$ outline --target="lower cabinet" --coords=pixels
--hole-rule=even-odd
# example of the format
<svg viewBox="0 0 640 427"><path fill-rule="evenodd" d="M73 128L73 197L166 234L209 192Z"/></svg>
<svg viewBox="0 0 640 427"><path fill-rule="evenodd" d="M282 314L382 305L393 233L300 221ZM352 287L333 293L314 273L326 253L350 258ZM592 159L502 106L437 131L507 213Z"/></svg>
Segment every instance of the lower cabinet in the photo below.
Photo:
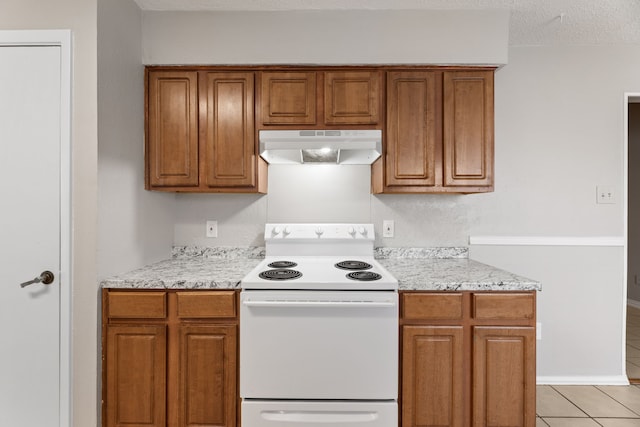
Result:
<svg viewBox="0 0 640 427"><path fill-rule="evenodd" d="M162 325L107 325L106 347L103 351L103 361L106 374L103 397L103 426L145 425L161 427L166 425L166 368L166 326Z"/></svg>
<svg viewBox="0 0 640 427"><path fill-rule="evenodd" d="M140 426L163 427L167 426L232 427L236 426L238 321L237 316L237 299L235 291L133 291L104 289L103 294L103 427Z"/></svg>
<svg viewBox="0 0 640 427"><path fill-rule="evenodd" d="M535 327L495 327L475 326L473 335L472 401L473 426L535 426Z"/></svg>
<svg viewBox="0 0 640 427"><path fill-rule="evenodd" d="M464 399L464 361L463 330L462 326L403 326L402 331L402 392L401 396L402 426L462 426L464 418L464 406L460 404Z"/></svg>
<svg viewBox="0 0 640 427"><path fill-rule="evenodd" d="M490 427L535 427L535 292L486 293L466 292L403 292L401 302L402 357L400 402L402 427L457 426Z"/></svg>
<svg viewBox="0 0 640 427"><path fill-rule="evenodd" d="M234 427L238 424L238 300L236 291L125 290L105 289L102 294L103 308L103 403L102 407L103 427L188 427ZM400 395L400 427L535 427L535 292L437 292L401 291Z"/></svg>

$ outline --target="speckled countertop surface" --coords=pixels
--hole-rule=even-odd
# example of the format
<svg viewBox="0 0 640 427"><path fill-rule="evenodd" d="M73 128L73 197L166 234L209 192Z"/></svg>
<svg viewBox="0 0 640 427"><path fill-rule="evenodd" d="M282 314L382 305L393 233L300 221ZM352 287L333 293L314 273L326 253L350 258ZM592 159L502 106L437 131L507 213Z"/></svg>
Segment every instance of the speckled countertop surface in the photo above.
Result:
<svg viewBox="0 0 640 427"><path fill-rule="evenodd" d="M224 247L210 248L188 247L173 247L172 258L152 264L143 267L126 273L103 280L100 285L105 288L162 289L231 289L238 288L242 278L257 265L264 257L264 248L253 247L245 248L230 248Z"/></svg>
<svg viewBox="0 0 640 427"><path fill-rule="evenodd" d="M432 290L455 291L508 291L541 290L540 283L479 262L464 258L437 259L433 258L394 258L378 260L399 281L399 290Z"/></svg>
<svg viewBox="0 0 640 427"><path fill-rule="evenodd" d="M259 263L259 259L238 258L234 259L212 258L201 258L195 257L180 259L173 258L146 266L121 275L115 276L102 281L102 287L109 288L140 288L195 289L229 289L238 288L241 279Z"/></svg>
<svg viewBox="0 0 640 427"><path fill-rule="evenodd" d="M398 280L400 290L435 290L452 291L475 290L509 291L520 290L541 290L540 283L485 264L468 259L468 248L377 248L375 254L379 262ZM241 279L260 262L264 255L264 248L213 248L175 247L173 251L173 258L146 266L139 269L103 280L100 285L105 288L160 289L232 289L239 288Z"/></svg>

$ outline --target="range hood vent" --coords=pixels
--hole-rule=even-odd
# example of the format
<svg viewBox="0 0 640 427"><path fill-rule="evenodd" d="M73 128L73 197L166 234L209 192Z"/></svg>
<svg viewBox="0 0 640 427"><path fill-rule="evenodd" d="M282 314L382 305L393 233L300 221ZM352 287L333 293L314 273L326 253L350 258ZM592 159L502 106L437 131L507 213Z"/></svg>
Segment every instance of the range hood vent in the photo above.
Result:
<svg viewBox="0 0 640 427"><path fill-rule="evenodd" d="M382 154L382 130L313 130L281 131L259 130L260 156L270 164L311 164L316 163L357 164L364 165L373 163Z"/></svg>

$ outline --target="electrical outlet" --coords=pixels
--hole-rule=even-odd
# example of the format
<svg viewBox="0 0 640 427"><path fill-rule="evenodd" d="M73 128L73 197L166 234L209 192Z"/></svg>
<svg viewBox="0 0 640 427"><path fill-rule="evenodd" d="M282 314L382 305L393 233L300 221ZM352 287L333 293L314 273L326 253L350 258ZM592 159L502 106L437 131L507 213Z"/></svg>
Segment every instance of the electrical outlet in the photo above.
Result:
<svg viewBox="0 0 640 427"><path fill-rule="evenodd" d="M596 186L597 194L597 204L616 204L616 196L613 186Z"/></svg>
<svg viewBox="0 0 640 427"><path fill-rule="evenodd" d="M537 322L536 325L536 340L540 340L542 339L541 328L541 322Z"/></svg>
<svg viewBox="0 0 640 427"><path fill-rule="evenodd" d="M217 238L218 236L218 226L217 221L207 221L206 224L206 237L211 238Z"/></svg>
<svg viewBox="0 0 640 427"><path fill-rule="evenodd" d="M393 238L394 236L394 221L392 220L383 220L383 237L389 238Z"/></svg>

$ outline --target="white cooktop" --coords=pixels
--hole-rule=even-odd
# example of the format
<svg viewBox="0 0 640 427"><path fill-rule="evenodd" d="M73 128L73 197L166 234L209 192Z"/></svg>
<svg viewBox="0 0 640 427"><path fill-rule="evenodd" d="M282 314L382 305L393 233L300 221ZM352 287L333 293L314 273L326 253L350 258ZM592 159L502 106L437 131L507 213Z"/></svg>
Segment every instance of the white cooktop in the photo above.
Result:
<svg viewBox="0 0 640 427"><path fill-rule="evenodd" d="M241 289L330 290L398 290L398 281L374 259L373 254L375 235L373 224L331 223L294 223L290 224L265 224L266 259L241 280ZM301 273L300 277L283 280L270 280L259 276L261 272L277 269L268 265L277 261L288 261L295 262L297 266L283 267ZM334 265L343 261L362 261L371 265L371 268L362 268L351 270L338 268ZM374 280L357 280L347 277L352 272L367 272L361 275L372 273L379 277Z"/></svg>
<svg viewBox="0 0 640 427"><path fill-rule="evenodd" d="M242 289L257 289L316 290L398 290L398 281L372 257L326 256L319 256L287 257L283 256L271 257L267 256L262 262L240 281ZM271 280L260 278L259 274L264 271L273 269L267 265L275 261L291 261L298 264L288 269L301 272L302 276L294 279L282 280ZM349 260L362 261L372 265L371 269L346 270L335 267L336 263ZM379 274L381 278L377 280L360 281L347 278L347 274L355 271L365 271Z"/></svg>

